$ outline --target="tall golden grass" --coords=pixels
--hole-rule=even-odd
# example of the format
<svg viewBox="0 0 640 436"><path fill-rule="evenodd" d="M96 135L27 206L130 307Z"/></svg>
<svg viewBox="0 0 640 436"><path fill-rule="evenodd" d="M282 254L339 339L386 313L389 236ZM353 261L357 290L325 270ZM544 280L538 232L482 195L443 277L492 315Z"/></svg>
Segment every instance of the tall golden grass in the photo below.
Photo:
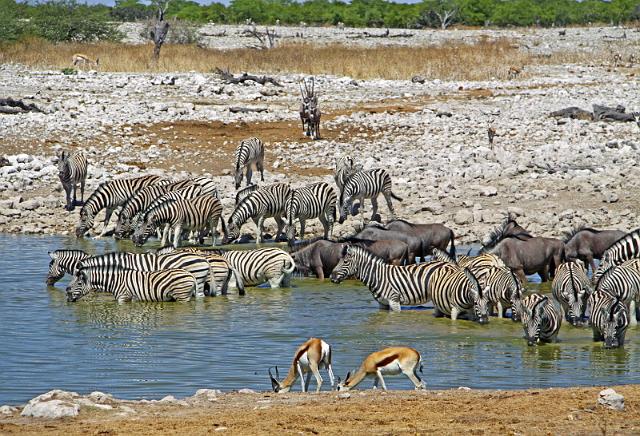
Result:
<svg viewBox="0 0 640 436"><path fill-rule="evenodd" d="M159 62L155 65L151 60L152 45L129 45L105 42L92 44L64 43L56 44L37 39L29 39L0 46L0 63L15 62L38 68L70 68L73 53L81 53L100 60L100 70L116 72L210 72L216 68L228 69L232 72L275 73L285 72L311 74L329 74L364 79L382 78L387 79L408 79L418 74L428 79L459 80L485 80L506 78L509 66L521 67L536 63L550 63L550 59L542 60L523 52L507 39L490 40L486 39L475 43L451 43L440 45L413 47L381 46L372 48L350 47L344 45L294 44L284 45L268 50L243 49L225 50L204 49L191 45L163 45Z"/></svg>

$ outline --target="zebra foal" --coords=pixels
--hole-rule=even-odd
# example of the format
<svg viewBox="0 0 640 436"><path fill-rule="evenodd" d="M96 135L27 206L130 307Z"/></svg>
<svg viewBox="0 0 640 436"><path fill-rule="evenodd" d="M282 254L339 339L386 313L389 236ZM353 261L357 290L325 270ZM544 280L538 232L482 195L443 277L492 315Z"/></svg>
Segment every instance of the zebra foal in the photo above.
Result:
<svg viewBox="0 0 640 436"><path fill-rule="evenodd" d="M246 184L251 185L252 174L254 170L260 171L261 177L261 181L264 182L264 145L262 141L255 137L251 137L240 142L235 152L235 188L238 189L241 185L243 176L242 172L246 167Z"/></svg>
<svg viewBox="0 0 640 436"><path fill-rule="evenodd" d="M577 261L571 261L560 264L556 269L555 275L552 284L552 293L554 297L562 307L566 320L574 326L578 326L585 317L585 313L587 305L587 300L591 292L591 283L581 262Z"/></svg>
<svg viewBox="0 0 640 436"><path fill-rule="evenodd" d="M562 323L562 312L554 306L547 296L536 293L523 298L522 323L526 340L529 346L539 343L547 343L555 341Z"/></svg>
<svg viewBox="0 0 640 436"><path fill-rule="evenodd" d="M385 169L374 169L368 170L358 171L347 180L340 198L340 216L339 223L343 223L346 220L348 213L352 211L353 206L353 202L356 198L360 200L360 214L364 213L364 199L369 198L372 204L372 214L371 219L373 219L377 213L378 207L377 197L381 194L384 196L392 219L396 218L395 211L391 199L403 200L392 192L392 183L391 178Z"/></svg>
<svg viewBox="0 0 640 436"><path fill-rule="evenodd" d="M333 225L336 218L336 210L337 196L333 188L324 182L320 182L304 187L291 190L285 204L285 214L286 220L285 233L290 243L295 242L296 230L295 221L299 219L300 225L300 238L304 240L305 228L305 223L307 219L318 218L324 227L324 239L332 238Z"/></svg>
<svg viewBox="0 0 640 436"><path fill-rule="evenodd" d="M602 290L597 290L589 296L588 302L591 309L590 323L592 327L594 341L603 341L605 348L611 348L622 347L624 344L625 334L630 322L629 315L629 311L626 305L622 302L620 298Z"/></svg>
<svg viewBox="0 0 640 436"><path fill-rule="evenodd" d="M66 194L66 203L65 210L72 211L77 203L77 185L80 184L81 196L80 205L84 200L84 193L88 163L86 157L83 152L79 151L71 152L64 150L60 150L57 156L58 160L57 164L59 173L58 175Z"/></svg>
<svg viewBox="0 0 640 436"><path fill-rule="evenodd" d="M141 301L179 301L184 302L189 301L195 292L196 280L192 274L182 269L168 269L160 271L147 272L123 269L115 266L93 268L82 268L77 271L72 281L66 289L68 302L74 302L86 295L93 289L105 292L110 292L119 303L128 302L134 299Z"/></svg>

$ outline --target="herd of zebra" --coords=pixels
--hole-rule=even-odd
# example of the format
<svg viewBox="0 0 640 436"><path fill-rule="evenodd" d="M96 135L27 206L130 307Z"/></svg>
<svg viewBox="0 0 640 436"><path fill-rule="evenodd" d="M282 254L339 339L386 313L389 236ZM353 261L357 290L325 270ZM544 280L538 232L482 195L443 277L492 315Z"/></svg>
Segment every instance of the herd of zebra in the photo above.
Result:
<svg viewBox="0 0 640 436"><path fill-rule="evenodd" d="M287 286L294 271L313 272L321 279L328 275L335 284L353 276L368 286L374 299L384 308L399 311L402 306L433 304L436 316L463 317L485 324L493 313L502 318L509 311L514 321L521 321L528 344L555 341L563 318L577 326L584 323L588 312L595 339L604 341L606 347L623 346L627 326L636 324L636 303L640 298L640 230L629 233L581 228L564 241L533 236L511 217L489 235L482 253L476 256L456 256L453 231L441 224L413 224L396 218L391 198L401 201L393 192L390 175L383 169L365 169L348 156L337 159L334 177L337 189L324 181L295 189L285 182L266 185L251 184L253 171L259 171L264 182L264 144L256 137L241 141L235 153L235 208L225 221L216 181L202 176L176 182L160 176L148 175L102 183L83 203L87 161L81 152L59 154L60 179L66 192L68 211L82 203L76 236L82 237L92 230L97 213L106 210L101 236L105 235L113 211L120 209L113 235L117 240L129 237L139 247L157 233L163 248L153 253L140 254L120 252L91 256L81 250L59 250L52 252L47 283L52 285L67 273L74 276L67 289L68 301L76 301L93 290L111 292L117 300L186 301L197 295L223 295L233 288L243 295L245 287L268 282L272 287ZM251 218L256 227L256 242L262 243L264 220L274 217L278 228L276 240L283 235L289 242L292 254L280 248L261 248L250 250L206 249L202 245L208 236L215 247L220 222L223 244L240 241L242 225ZM344 222L349 215L364 214L364 203L368 198L372 207L371 221L355 236L332 242L333 226L339 211L339 222ZM552 297L536 293L525 295L526 274L539 273L543 281L553 276ZM324 229L323 239L296 243L296 237L304 238L306 220L318 218ZM380 224L377 199L381 193L385 198L392 219L386 224ZM198 246L180 247L185 237ZM77 184L81 185L81 201L76 200ZM593 280L587 278L588 267L593 268ZM594 260L602 258L596 271ZM247 187L239 190L245 177Z"/></svg>

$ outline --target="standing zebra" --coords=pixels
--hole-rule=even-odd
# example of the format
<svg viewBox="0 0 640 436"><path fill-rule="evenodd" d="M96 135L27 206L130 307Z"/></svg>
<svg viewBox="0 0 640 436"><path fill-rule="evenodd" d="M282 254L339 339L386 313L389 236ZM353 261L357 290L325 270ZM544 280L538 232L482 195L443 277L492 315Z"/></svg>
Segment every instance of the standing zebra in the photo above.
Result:
<svg viewBox="0 0 640 436"><path fill-rule="evenodd" d="M552 284L552 293L554 297L562 307L566 320L574 326L578 326L581 321L585 318L585 313L587 305L587 300L591 292L591 282L587 276L586 271L581 261L570 261L560 264L557 268Z"/></svg>
<svg viewBox="0 0 640 436"><path fill-rule="evenodd" d="M57 250L48 253L51 259L49 266L49 270L46 282L48 286L52 286L65 275L65 273L73 275L77 268L80 262L91 256L82 250L74 250L62 249L61 250Z"/></svg>
<svg viewBox="0 0 640 436"><path fill-rule="evenodd" d="M640 259L632 259L612 267L605 271L598 279L595 286L595 290L600 290L605 291L615 297L618 297L629 309L630 324L633 326L637 325L637 319L636 310L637 304L640 299Z"/></svg>
<svg viewBox="0 0 640 436"><path fill-rule="evenodd" d="M434 305L434 316L450 316L452 320L456 320L460 314L467 314L468 319L484 324L489 322L489 303L488 294L480 285L477 279L470 270L451 263L445 263L434 276L430 288L431 297Z"/></svg>
<svg viewBox="0 0 640 436"><path fill-rule="evenodd" d="M630 232L615 242L604 252L599 266L592 278L593 282L597 282L599 278L604 272L613 266L618 265L627 260L640 257L640 228Z"/></svg>
<svg viewBox="0 0 640 436"><path fill-rule="evenodd" d="M332 238L333 225L336 218L336 210L337 196L333 188L324 182L319 182L308 186L292 190L287 198L285 206L285 216L286 220L285 233L290 243L295 242L296 231L295 220L299 218L300 224L300 238L304 240L305 226L305 221L308 219L318 218L324 227L324 239Z"/></svg>
<svg viewBox="0 0 640 436"><path fill-rule="evenodd" d="M58 163L59 177L66 194L66 203L65 210L72 211L77 203L77 185L80 184L81 196L81 204L84 200L84 191L88 165L86 157L82 151L69 152L65 150L61 150L58 154ZM73 191L73 199L70 192Z"/></svg>
<svg viewBox="0 0 640 436"><path fill-rule="evenodd" d="M526 339L529 346L539 343L547 343L555 341L562 322L562 314L560 310L555 307L548 297L535 293L524 298L523 302L522 323Z"/></svg>
<svg viewBox="0 0 640 436"><path fill-rule="evenodd" d="M370 198L372 205L372 220L377 213L378 205L377 198L381 192L385 198L392 220L396 218L391 198L401 201L403 200L392 192L392 183L391 178L385 169L374 169L368 170L358 171L346 181L340 200L341 209L339 223L343 223L346 219L347 215L352 209L354 199L360 199L360 214L364 213L363 203L365 198Z"/></svg>
<svg viewBox="0 0 640 436"><path fill-rule="evenodd" d="M236 206L245 198L257 190L260 186L256 184L252 184L238 191L237 192L235 198L235 206Z"/></svg>
<svg viewBox="0 0 640 436"><path fill-rule="evenodd" d="M119 303L128 302L135 298L140 301L189 301L194 293L196 286L196 279L191 273L182 269L168 269L160 271L147 272L123 269L115 266L104 268L82 268L77 271L72 281L66 289L68 302L74 302L86 295L93 289L98 289L99 291L112 293Z"/></svg>
<svg viewBox="0 0 640 436"><path fill-rule="evenodd" d="M291 189L288 184L280 183L269 185L260 187L258 190L244 198L236 207L228 219L227 237L224 242L234 241L240 237L240 230L243 224L250 218L254 221L256 228L256 242L261 244L263 231L264 219L272 217L276 220L278 228L276 239L281 235L284 225L283 217L285 213L285 209L286 201L290 193Z"/></svg>
<svg viewBox="0 0 640 436"><path fill-rule="evenodd" d="M349 277L354 276L364 283L369 289L373 297L383 309L389 309L393 311L400 311L402 305L419 305L424 304L431 300L430 288L432 277L446 263L437 261L416 265L400 266L388 265L384 260L365 249L354 245L345 245L342 250L341 258L329 277L333 283L340 283Z"/></svg>
<svg viewBox="0 0 640 436"><path fill-rule="evenodd" d="M113 212L116 208L122 205L134 194L138 191L150 185L169 182L164 177L153 175L140 176L140 177L124 179L119 179L100 184L97 189L93 192L80 211L80 222L76 229L76 237L82 237L93 227L93 223L96 216L102 209L106 209L106 213L103 228L100 236L104 236L110 219Z"/></svg>
<svg viewBox="0 0 640 436"><path fill-rule="evenodd" d="M224 257L239 277L244 286L255 286L267 282L270 284L271 288L284 287L288 287L292 275L295 269L295 263L292 257L286 252L278 248L261 248L263 249L245 250L236 250L232 251L220 250L218 253ZM235 287L239 287L237 283Z"/></svg>
<svg viewBox="0 0 640 436"><path fill-rule="evenodd" d="M179 200L163 203L147 212L142 222L136 229L132 238L133 242L138 246L142 246L148 239L151 234L163 224L168 224L170 231L173 230L173 247L178 248L183 229L199 232L201 241L204 237L206 230L210 231L212 235L212 245L215 246L215 232L219 221L221 220L224 234L226 239L226 229L222 215L222 203L211 195L204 195L188 200ZM166 238L169 232L164 232L161 244L163 246L167 243Z"/></svg>
<svg viewBox="0 0 640 436"><path fill-rule="evenodd" d="M235 152L235 188L237 189L241 186L242 178L242 171L246 166L246 181L247 185L251 185L252 174L254 170L260 171L261 177L261 181L264 182L264 145L262 141L256 137L252 137L247 139L242 140Z"/></svg>
<svg viewBox="0 0 640 436"><path fill-rule="evenodd" d="M96 256L90 257L84 260L78 265L78 269L87 268L100 268L107 269L113 267L119 267L125 269L148 272L165 270L166 269L183 269L190 272L196 279L196 295L205 294L205 284L209 281L209 289L214 289L216 284L211 281L210 270L210 266L206 259L199 255L194 253L181 252L169 253L160 255L152 254L138 254L122 252L114 252Z"/></svg>
<svg viewBox="0 0 640 436"><path fill-rule="evenodd" d="M334 179L339 191L339 194L342 195L343 190L346 183L352 175L359 171L363 169L362 165L355 164L353 160L349 155L345 155L336 160L335 168Z"/></svg>
<svg viewBox="0 0 640 436"><path fill-rule="evenodd" d="M597 290L590 295L588 302L591 309L590 323L592 327L594 341L604 341L605 348L611 348L622 347L624 344L625 334L629 324L629 314L627 306L617 296L613 296L607 292L602 290Z"/></svg>
<svg viewBox="0 0 640 436"><path fill-rule="evenodd" d="M483 279L485 283L481 285L486 293L491 306L496 308L498 318L503 318L507 308L511 307L512 314L511 317L512 321L520 321L522 314L522 300L524 291L521 282L509 268L503 267L491 267Z"/></svg>

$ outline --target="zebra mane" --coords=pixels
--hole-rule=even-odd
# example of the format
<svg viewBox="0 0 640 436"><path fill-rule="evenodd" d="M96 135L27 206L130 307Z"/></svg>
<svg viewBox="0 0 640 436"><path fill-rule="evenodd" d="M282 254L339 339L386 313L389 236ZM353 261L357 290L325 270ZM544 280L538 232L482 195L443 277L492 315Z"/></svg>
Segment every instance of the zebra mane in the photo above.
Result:
<svg viewBox="0 0 640 436"><path fill-rule="evenodd" d="M577 225L579 226L575 226L569 231L565 232L563 237L562 240L565 244L567 243L575 236L579 233L583 231L587 231L596 234L600 233L602 231L588 227L584 225Z"/></svg>
<svg viewBox="0 0 640 436"><path fill-rule="evenodd" d="M617 308L621 301L618 295L614 296L615 300L611 307L608 318L608 321L613 321L614 316Z"/></svg>
<svg viewBox="0 0 640 436"><path fill-rule="evenodd" d="M454 264L457 264L457 260L449 255L449 254L437 248L433 248L432 252L435 259L439 260L440 261L446 262Z"/></svg>
<svg viewBox="0 0 640 436"><path fill-rule="evenodd" d="M607 280L613 273L616 267L617 266L612 266L603 272L598 278L595 285L594 290L594 291L599 289L600 285L604 282L606 276Z"/></svg>
<svg viewBox="0 0 640 436"><path fill-rule="evenodd" d="M603 255L603 259L605 254L612 252L611 250L613 250L620 245L627 245L626 243L627 239L635 239L640 240L640 227L628 233L620 238L609 246ZM631 258L636 257L640 257L640 252L632 254ZM618 260L629 260L627 259L615 259ZM633 246L636 244L629 244Z"/></svg>

